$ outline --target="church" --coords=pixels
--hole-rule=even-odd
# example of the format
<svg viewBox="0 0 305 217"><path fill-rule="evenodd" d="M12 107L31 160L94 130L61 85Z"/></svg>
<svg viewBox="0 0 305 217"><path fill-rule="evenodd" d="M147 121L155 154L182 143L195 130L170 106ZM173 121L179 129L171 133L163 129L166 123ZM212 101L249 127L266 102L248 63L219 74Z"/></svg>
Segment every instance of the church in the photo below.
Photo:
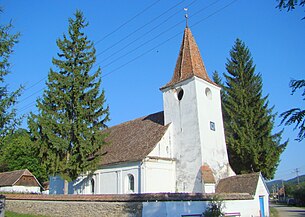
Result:
<svg viewBox="0 0 305 217"><path fill-rule="evenodd" d="M107 139L108 145L102 149L102 159L99 169L90 175L83 175L69 185L69 193L74 194L126 194L159 193L163 192L172 193L251 193L255 197L267 207L268 193L262 177L260 173L236 176L229 163L225 138L221 105L220 87L211 80L208 75L197 45L189 27L185 27L183 39L172 78L169 82L160 88L163 94L163 100L164 110L160 112L141 117L112 127L106 130L109 135ZM63 181L58 177L51 177L50 182L50 194L63 194ZM261 192L257 196L256 191Z"/></svg>

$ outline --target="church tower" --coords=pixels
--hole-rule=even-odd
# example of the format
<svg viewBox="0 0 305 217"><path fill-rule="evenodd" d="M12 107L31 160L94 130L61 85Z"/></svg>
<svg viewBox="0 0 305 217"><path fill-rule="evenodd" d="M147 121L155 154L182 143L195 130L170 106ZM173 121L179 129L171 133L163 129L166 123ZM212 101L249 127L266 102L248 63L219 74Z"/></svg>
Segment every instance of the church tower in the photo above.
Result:
<svg viewBox="0 0 305 217"><path fill-rule="evenodd" d="M165 124L171 124L174 157L176 160L176 186L177 192L194 192L213 193L215 186L220 179L230 176L235 175L229 164L225 140L221 104L220 92L221 88L216 84L212 82L207 73L198 48L198 47L190 30L187 26L184 31L183 39L176 65L172 79L164 86L160 89L163 93Z"/></svg>

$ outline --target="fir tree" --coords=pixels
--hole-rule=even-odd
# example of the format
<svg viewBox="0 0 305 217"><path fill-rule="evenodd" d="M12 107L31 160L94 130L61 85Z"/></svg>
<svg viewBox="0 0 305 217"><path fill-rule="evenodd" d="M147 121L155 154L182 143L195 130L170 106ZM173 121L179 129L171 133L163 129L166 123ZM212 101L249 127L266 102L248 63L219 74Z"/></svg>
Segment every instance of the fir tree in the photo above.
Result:
<svg viewBox="0 0 305 217"><path fill-rule="evenodd" d="M261 74L255 73L255 67L249 50L241 40L237 39L230 53L230 57L226 65L227 73L225 73L224 98L223 97L224 119L225 131L228 150L230 163L234 170L237 174L255 172L261 171L265 178L270 179L273 177L279 162L280 155L285 149L287 142L281 144L281 132L273 134L272 132L274 125L275 114L272 113L273 108L269 108L267 96L262 97L262 79Z"/></svg>
<svg viewBox="0 0 305 217"><path fill-rule="evenodd" d="M296 140L300 142L304 139L305 139L305 109L299 108L293 108L283 113L279 116L283 118L282 119L281 124L290 125L295 124L294 130L298 128L299 132ZM293 94L298 90L302 91L302 95L304 102L305 100L305 79L300 79L302 80L291 80L290 85L292 89L292 94Z"/></svg>
<svg viewBox="0 0 305 217"><path fill-rule="evenodd" d="M49 173L47 174L56 175L60 175L65 181L65 195L67 192L67 182L76 179L80 174L95 170L100 160L100 149L105 143L106 134L100 132L107 127L106 124L109 119L109 108L105 105L105 99L104 90L100 91L101 79L101 71L99 67L91 76L89 73L92 69L96 59L93 43L89 41L83 31L88 25L83 16L82 12L76 10L75 19L69 18L68 36L63 34L63 39L58 39L57 44L60 50L58 54L58 58L53 58L52 63L56 66L56 70L50 69L47 84L47 88L44 92L43 97L37 101L38 115L31 114L29 121L29 125L33 136L40 147L40 156Z"/></svg>
<svg viewBox="0 0 305 217"><path fill-rule="evenodd" d="M12 92L9 92L8 87L5 81L5 76L12 72L10 71L11 65L9 61L10 56L13 52L13 47L18 41L19 33L11 34L10 32L12 28L12 24L10 23L6 25L0 25L0 144L2 144L3 140L8 133L13 131L20 122L20 118L16 118L16 111L15 106L17 99L20 95L23 88L21 86L16 90Z"/></svg>

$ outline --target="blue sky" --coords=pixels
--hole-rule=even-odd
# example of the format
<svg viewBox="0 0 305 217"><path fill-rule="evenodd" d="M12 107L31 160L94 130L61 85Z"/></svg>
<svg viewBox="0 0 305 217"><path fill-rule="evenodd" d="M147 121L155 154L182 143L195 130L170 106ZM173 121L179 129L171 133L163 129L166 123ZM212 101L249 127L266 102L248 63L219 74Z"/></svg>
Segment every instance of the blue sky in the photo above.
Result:
<svg viewBox="0 0 305 217"><path fill-rule="evenodd" d="M305 14L305 8L300 8L292 12L280 11L276 7L276 0L186 0L182 1L166 0L134 0L124 1L120 0L104 1L67 0L35 1L1 0L0 4L4 11L0 16L0 23L4 24L12 20L14 27L13 32L21 32L20 42L15 46L14 53L10 60L12 64L12 72L6 80L12 91L22 84L26 86L17 106L19 113L26 115L30 112L36 112L35 101L42 93L49 70L52 66L52 57L56 57L58 49L55 41L67 32L68 18L72 17L77 8L82 10L89 24L85 31L89 39L95 42L97 53L97 63L95 67L101 66L103 75L103 87L105 91L111 114L110 126L155 112L163 110L162 94L158 89L169 81L173 73L180 46L185 25L183 8L188 6L189 25L196 40L210 77L215 70L222 74L225 70L225 64L235 40L239 38L244 41L250 50L256 67L256 71L262 74L264 95L269 95L270 106L274 106L274 112L281 113L293 107L304 106L299 93L292 96L289 86L289 80L305 78L305 20L301 21ZM282 156L275 179L287 179L295 176L294 169L299 168L301 174L305 174L305 141L300 143L295 141L296 133L292 127L286 127L283 136L283 140L289 139L289 144ZM279 126L280 120L277 116L274 132L282 130L284 126ZM27 127L25 120L22 127Z"/></svg>

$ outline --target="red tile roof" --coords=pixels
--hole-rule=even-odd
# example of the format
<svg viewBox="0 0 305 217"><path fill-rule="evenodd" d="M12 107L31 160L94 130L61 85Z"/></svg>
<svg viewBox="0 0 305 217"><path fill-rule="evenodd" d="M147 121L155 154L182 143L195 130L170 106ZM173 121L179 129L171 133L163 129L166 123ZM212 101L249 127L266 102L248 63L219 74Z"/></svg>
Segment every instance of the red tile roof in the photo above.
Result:
<svg viewBox="0 0 305 217"><path fill-rule="evenodd" d="M34 176L29 170L25 169L26 170L21 170L6 172L0 173L0 187L5 186L11 186L15 185L22 176L30 176L34 177L37 182L38 182ZM36 184L40 185L39 183Z"/></svg>
<svg viewBox="0 0 305 217"><path fill-rule="evenodd" d="M257 188L258 182L260 175L260 173L252 173L250 174L246 174L233 176L226 178L220 180L216 188L216 193L248 193L251 195L255 195L256 190Z"/></svg>
<svg viewBox="0 0 305 217"><path fill-rule="evenodd" d="M160 113L156 113L130 121L114 126L106 130L106 133L110 133L106 140L109 144L104 147L102 151L103 155L101 165L106 165L116 163L127 162L131 162L143 160L154 148L161 139L167 130L168 126L164 126L164 117L163 112L158 112Z"/></svg>
<svg viewBox="0 0 305 217"><path fill-rule="evenodd" d="M175 69L174 74L170 82L165 85L165 86L161 88L161 90L168 87L172 86L180 82L188 79L195 76L214 84L209 78L200 53L199 49L191 32L189 28L187 26L184 31L184 34L183 39L178 58Z"/></svg>
<svg viewBox="0 0 305 217"><path fill-rule="evenodd" d="M216 184L214 183L216 183L215 178L212 171L208 165L205 165L201 166L202 179L204 183Z"/></svg>

